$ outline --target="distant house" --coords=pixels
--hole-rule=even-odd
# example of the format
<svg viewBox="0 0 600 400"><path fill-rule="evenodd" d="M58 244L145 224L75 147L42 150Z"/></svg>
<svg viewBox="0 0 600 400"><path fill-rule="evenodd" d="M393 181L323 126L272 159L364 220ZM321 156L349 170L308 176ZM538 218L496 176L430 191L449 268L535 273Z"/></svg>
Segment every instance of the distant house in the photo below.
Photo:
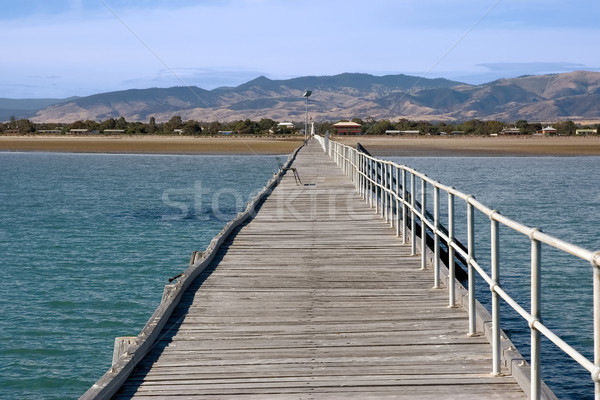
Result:
<svg viewBox="0 0 600 400"><path fill-rule="evenodd" d="M70 129L69 132L69 134L88 134L89 132L89 130L87 129Z"/></svg>
<svg viewBox="0 0 600 400"><path fill-rule="evenodd" d="M48 129L46 130L38 130L38 133L43 134L62 134L62 130L60 129Z"/></svg>
<svg viewBox="0 0 600 400"><path fill-rule="evenodd" d="M360 135L362 132L362 125L354 122L345 121L341 121L332 125L335 130L335 133L339 135Z"/></svg>
<svg viewBox="0 0 600 400"><path fill-rule="evenodd" d="M520 129L515 127L511 128L505 127L499 132L499 135L520 135L521 133Z"/></svg>
<svg viewBox="0 0 600 400"><path fill-rule="evenodd" d="M593 135L597 134L597 129L576 129L576 135Z"/></svg>
<svg viewBox="0 0 600 400"><path fill-rule="evenodd" d="M124 134L125 132L125 130L123 129L106 129L102 132L105 134Z"/></svg>
<svg viewBox="0 0 600 400"><path fill-rule="evenodd" d="M289 122L280 122L282 123L278 123L276 128L276 132L280 133L289 134L293 133L294 129L295 128L293 123Z"/></svg>
<svg viewBox="0 0 600 400"><path fill-rule="evenodd" d="M185 132L184 131L183 129L175 129L174 128L173 133L181 135Z"/></svg>
<svg viewBox="0 0 600 400"><path fill-rule="evenodd" d="M387 135L419 135L421 131L417 130L386 130L385 133Z"/></svg>
<svg viewBox="0 0 600 400"><path fill-rule="evenodd" d="M538 133L540 133L542 135L555 135L557 134L557 130L551 126L547 126L540 131L535 132Z"/></svg>

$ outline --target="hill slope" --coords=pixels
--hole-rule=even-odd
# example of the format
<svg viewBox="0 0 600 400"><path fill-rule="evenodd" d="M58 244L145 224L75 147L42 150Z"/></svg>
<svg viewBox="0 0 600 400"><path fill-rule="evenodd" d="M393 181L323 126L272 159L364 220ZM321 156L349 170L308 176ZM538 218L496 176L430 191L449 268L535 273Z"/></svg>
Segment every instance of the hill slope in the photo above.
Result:
<svg viewBox="0 0 600 400"><path fill-rule="evenodd" d="M392 119L405 118L416 120L456 120L481 119L547 121L566 119L577 120L600 120L600 72L577 71L569 73L503 79L481 85L470 85L444 79L429 79L405 75L376 76L349 73L332 76L312 76L283 80L276 80L260 77L236 87L224 87L208 91L197 87L184 87L135 89L105 93L73 99L48 106L29 116L35 121L61 121L66 122L82 119L101 120L123 116L129 121L146 121L153 115L157 121L165 121L175 115L180 115L184 120L191 119L204 121L271 118L275 120L303 121L305 114L305 99L301 96L305 90L312 90L313 94L309 99L309 113L311 118L319 121L358 118Z"/></svg>

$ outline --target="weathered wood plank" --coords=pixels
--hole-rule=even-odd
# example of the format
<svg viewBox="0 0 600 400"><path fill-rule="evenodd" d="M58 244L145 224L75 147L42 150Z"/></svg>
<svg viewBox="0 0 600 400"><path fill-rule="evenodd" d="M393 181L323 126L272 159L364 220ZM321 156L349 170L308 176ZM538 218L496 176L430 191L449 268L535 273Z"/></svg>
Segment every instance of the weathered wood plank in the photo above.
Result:
<svg viewBox="0 0 600 400"><path fill-rule="evenodd" d="M467 316L463 309L447 308L446 290L434 289L431 270L420 270L420 260L410 255L410 247L402 244L395 231L361 200L348 180L313 142L299 153L294 165L306 186L298 186L289 174L262 204L255 218L228 238L213 262L184 295L152 350L139 364L115 398L209 398L213 399L384 398L436 399L527 398L511 376L491 377L491 348L483 336L467 337Z"/></svg>

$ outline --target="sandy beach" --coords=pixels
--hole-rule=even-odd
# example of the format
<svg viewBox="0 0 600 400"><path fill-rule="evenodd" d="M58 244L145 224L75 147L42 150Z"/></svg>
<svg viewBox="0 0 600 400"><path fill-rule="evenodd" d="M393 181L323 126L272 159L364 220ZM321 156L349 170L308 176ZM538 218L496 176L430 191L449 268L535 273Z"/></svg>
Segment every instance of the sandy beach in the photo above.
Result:
<svg viewBox="0 0 600 400"><path fill-rule="evenodd" d="M575 156L600 155L600 136L572 137L543 137L521 136L479 137L457 136L379 136L373 137L365 136L359 137L339 136L333 139L348 145L354 145L359 141L372 155L383 156L433 156L437 157L446 156Z"/></svg>
<svg viewBox="0 0 600 400"><path fill-rule="evenodd" d="M285 138L249 137L232 136L227 137L143 136L0 136L0 151L39 151L62 152L103 153L151 153L174 154L288 154L302 144L302 137L298 136ZM338 136L331 139L353 146L359 142L374 155L383 156L568 156L600 155L600 136L576 137L493 137L389 136Z"/></svg>
<svg viewBox="0 0 600 400"><path fill-rule="evenodd" d="M285 154L290 153L302 144L302 137L281 138L233 137L200 137L178 136L140 136L0 136L0 151L38 151L61 152L96 153L127 153L170 154Z"/></svg>

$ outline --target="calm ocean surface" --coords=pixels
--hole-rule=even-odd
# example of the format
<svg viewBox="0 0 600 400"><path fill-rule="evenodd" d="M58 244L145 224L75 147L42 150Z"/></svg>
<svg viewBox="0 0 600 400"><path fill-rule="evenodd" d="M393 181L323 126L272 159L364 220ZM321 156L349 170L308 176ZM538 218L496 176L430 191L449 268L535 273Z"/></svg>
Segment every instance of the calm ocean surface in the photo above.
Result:
<svg viewBox="0 0 600 400"><path fill-rule="evenodd" d="M268 180L278 167L274 156L211 156L111 155L45 153L0 153L0 360L0 398L53 399L77 398L110 367L114 337L138 334L158 304L167 279L186 269L191 251L205 249L210 240ZM509 217L589 249L600 249L600 189L597 177L600 166L600 157L562 158L501 158L404 158L396 160L467 193ZM544 321L585 354L591 356L591 266L570 257L554 258L555 254L544 248ZM551 344L543 342L544 378L561 398L593 398L589 374L565 356L556 355ZM528 241L501 230L501 276L510 293L528 305L528 293L521 294L529 285ZM527 355L529 334L518 317L506 313L507 330L523 354ZM489 236L489 222L476 215L480 263L485 263L485 251ZM490 292L482 284L479 291L484 303ZM456 207L458 213L463 207L457 200Z"/></svg>
<svg viewBox="0 0 600 400"><path fill-rule="evenodd" d="M0 153L0 286L0 399L71 399L79 397L110 367L115 336L137 335L159 303L167 280L187 268L191 251L205 249L211 239L266 183L278 168L275 156L225 156L108 155L38 153Z"/></svg>

